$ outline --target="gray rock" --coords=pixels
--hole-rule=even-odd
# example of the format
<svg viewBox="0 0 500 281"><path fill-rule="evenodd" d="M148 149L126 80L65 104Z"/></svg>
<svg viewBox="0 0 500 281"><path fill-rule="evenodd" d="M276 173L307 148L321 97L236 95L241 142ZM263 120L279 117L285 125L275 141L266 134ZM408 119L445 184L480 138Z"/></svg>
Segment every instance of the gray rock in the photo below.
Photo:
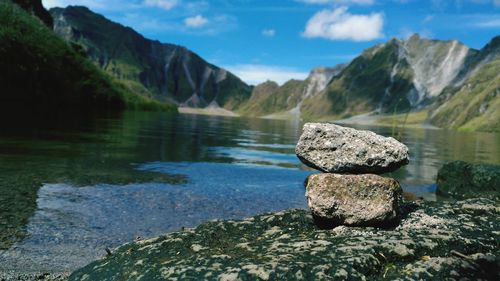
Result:
<svg viewBox="0 0 500 281"><path fill-rule="evenodd" d="M437 188L436 193L440 195L460 199L477 197L478 196L496 200L500 200L500 165L482 164L473 164L462 161L454 161L444 165L438 172L437 179Z"/></svg>
<svg viewBox="0 0 500 281"><path fill-rule="evenodd" d="M298 157L302 162L310 167L324 172L360 174L369 173L379 174L389 172L396 170L400 167L407 164L409 160L408 149L405 145L390 137L384 137L369 131L359 130L326 123L306 123L303 128L303 132L300 138L295 150Z"/></svg>
<svg viewBox="0 0 500 281"><path fill-rule="evenodd" d="M399 226L393 229L340 226L328 231L317 229L308 210L289 210L277 213L259 215L245 220L213 221L201 225L194 229L188 229L152 239L133 242L112 251L112 255L96 261L72 273L68 280L272 280L500 280L500 246L500 210L493 201L482 199L471 199L461 202L424 202L404 216Z"/></svg>
<svg viewBox="0 0 500 281"><path fill-rule="evenodd" d="M399 216L399 206L402 200L402 190L399 184L396 180L372 174L356 175L346 175L326 173L310 175L306 189L306 194L308 205L319 224L326 226L348 225L355 226L386 226L395 222Z"/></svg>

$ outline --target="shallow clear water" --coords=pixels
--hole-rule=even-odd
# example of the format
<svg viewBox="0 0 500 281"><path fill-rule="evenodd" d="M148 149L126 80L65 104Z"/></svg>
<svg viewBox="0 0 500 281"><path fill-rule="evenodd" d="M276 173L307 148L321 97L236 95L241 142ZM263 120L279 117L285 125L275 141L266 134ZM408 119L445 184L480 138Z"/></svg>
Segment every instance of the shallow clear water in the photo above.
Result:
<svg viewBox="0 0 500 281"><path fill-rule="evenodd" d="M111 248L139 237L145 238L186 227L192 227L211 219L242 218L265 212L294 208L306 208L303 181L313 171L302 165L295 156L294 148L303 124L286 121L153 113L126 112L120 115L106 116L81 116L77 119L61 118L57 116L39 116L16 120L2 119L0 135L0 270L45 271L72 270L104 255L107 247ZM409 146L411 154L410 164L391 175L399 180L405 189L431 200L435 199L433 183L438 169L444 162L457 159L476 162L500 164L500 135L484 133L460 133L442 130L420 129L401 130L400 140ZM388 136L392 134L392 128L370 127L373 131Z"/></svg>

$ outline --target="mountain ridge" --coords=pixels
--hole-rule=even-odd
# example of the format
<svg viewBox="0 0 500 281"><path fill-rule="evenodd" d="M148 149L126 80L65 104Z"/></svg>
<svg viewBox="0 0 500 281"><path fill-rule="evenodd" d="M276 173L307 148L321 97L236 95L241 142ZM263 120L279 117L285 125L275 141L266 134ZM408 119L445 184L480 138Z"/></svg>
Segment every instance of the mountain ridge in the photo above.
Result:
<svg viewBox="0 0 500 281"><path fill-rule="evenodd" d="M395 38L367 49L336 73L323 89L310 96L304 95L296 103L299 107L284 113L282 107L268 108L262 117L277 116L281 118L299 118L307 120L334 120L350 118L355 116L372 117L376 119L378 115L394 114L424 110L429 112L426 122L446 128L475 130L475 126L465 126L466 121L447 120L447 118L456 118L459 114L450 114L450 109L442 110L444 104L458 104L456 100L449 102L457 95L464 84L481 81L483 88L487 88L488 83L494 84L496 79L491 73L499 69L500 64L495 63L500 57L500 36L494 37L489 43L479 50L472 49L457 40L439 40L422 38L417 33L405 40ZM480 130L500 130L496 125L489 126L480 120L488 107L496 99L496 95L490 95L490 99L482 106L483 110L477 114L473 115ZM272 96L272 93L293 97L297 95L295 91L286 92L285 84L266 95ZM489 124L497 124L493 113L488 116ZM486 74L491 80L483 81L479 77ZM255 102L253 94L248 103ZM459 107L456 112L462 112L464 108ZM252 114L262 113L253 109ZM258 84L254 91L260 88Z"/></svg>
<svg viewBox="0 0 500 281"><path fill-rule="evenodd" d="M310 71L309 76L304 80L298 80L292 79L286 82L281 86L274 82L268 81L258 85L253 90L251 98L239 109L238 113L251 116L259 115L275 116L279 115L281 119L300 116L300 108L304 99L313 97L323 90L331 79L342 71L345 66L343 63L333 67L317 67Z"/></svg>
<svg viewBox="0 0 500 281"><path fill-rule="evenodd" d="M133 109L177 111L174 107L169 104L161 104L145 97L137 95L126 87L98 69L80 53L76 45L66 42L54 34L49 25L42 20L48 13L43 7L40 0L33 1L15 0L17 1L1 0L0 5L0 69L0 83L3 87L0 95L0 99L3 104L20 106L20 110L32 105L38 109L63 110L67 108L80 108L86 110L106 109L110 110Z"/></svg>
<svg viewBox="0 0 500 281"><path fill-rule="evenodd" d="M151 40L146 38L131 28L112 21L82 6L69 6L65 8L54 8L49 11L54 19L54 29L57 34L66 40L80 44L89 57L102 69L117 78L134 87L138 92L160 101L169 101L181 106L203 108L209 106L219 106L230 110L234 110L250 97L251 88L237 77L228 71L207 62L195 53L182 46Z"/></svg>

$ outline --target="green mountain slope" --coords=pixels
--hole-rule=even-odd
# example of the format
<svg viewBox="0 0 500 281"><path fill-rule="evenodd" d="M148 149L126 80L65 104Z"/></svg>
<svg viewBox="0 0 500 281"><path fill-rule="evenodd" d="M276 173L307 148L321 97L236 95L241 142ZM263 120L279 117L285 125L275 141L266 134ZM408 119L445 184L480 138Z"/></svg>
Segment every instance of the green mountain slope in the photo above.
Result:
<svg viewBox="0 0 500 281"><path fill-rule="evenodd" d="M12 2L16 4L26 11L27 11L38 18L45 24L49 27L53 29L53 20L50 14L43 6L41 0L13 0Z"/></svg>
<svg viewBox="0 0 500 281"><path fill-rule="evenodd" d="M362 55L354 59L339 75L334 78L323 92L311 98L305 100L301 108L304 119L343 118L380 109L390 112L396 110L406 110L411 105L405 95L411 90L412 73L406 61L400 56L398 40L392 40L387 43L364 51Z"/></svg>
<svg viewBox="0 0 500 281"><path fill-rule="evenodd" d="M278 114L285 117L299 117L300 113L300 106L304 99L315 96L322 91L333 77L341 72L345 65L340 65L333 67L320 67L313 69L307 79L303 81L299 80L290 80L281 86L277 85L275 82L267 81L255 87L249 100L242 106L238 112L243 115L254 116L264 116L274 114Z"/></svg>
<svg viewBox="0 0 500 281"><path fill-rule="evenodd" d="M452 97L434 110L430 117L431 122L440 127L464 130L496 131L500 133L500 59L497 59L483 66L458 89L452 93Z"/></svg>
<svg viewBox="0 0 500 281"><path fill-rule="evenodd" d="M208 63L194 53L183 47L170 44L165 44L147 39L132 29L113 22L100 15L95 13L84 7L76 7L70 6L64 9L56 7L50 11L54 19L54 26L56 33L67 40L80 44L91 59L106 72L119 79L132 87L137 91L161 101L171 101L181 106L197 107L218 106L233 110L237 108L250 97L251 88L234 75L222 69Z"/></svg>
<svg viewBox="0 0 500 281"><path fill-rule="evenodd" d="M498 124L500 120L498 104L498 73L500 73L500 36L496 37L481 50L474 50L455 40L431 40L414 35L405 40L394 39L366 50L347 65L340 68L331 76L325 75L324 70L318 69L313 71L306 81L290 81L281 87L270 81L257 86L248 102L238 111L243 115L262 116L276 118L290 118L299 117L306 120L332 120L352 117L352 121L373 119L388 120L388 115L407 123L407 112L412 112L411 119L415 122L429 122L440 127L467 130L500 131Z"/></svg>
<svg viewBox="0 0 500 281"><path fill-rule="evenodd" d="M7 0L1 0L0 5L0 82L1 87L0 100L3 105L9 103L41 105L60 109L68 107L120 109L126 108L159 109L176 110L172 106L160 104L144 97L134 94L123 85L116 82L97 68L81 54L75 46L70 45L56 35L37 18L30 14L39 14L30 8L28 12Z"/></svg>
<svg viewBox="0 0 500 281"><path fill-rule="evenodd" d="M433 103L445 87L457 82L465 76L466 70L477 54L476 50L471 49L457 41L430 40L414 35L405 40L394 39L366 50L346 67L342 73L336 76L322 93L304 101L301 110L304 119L326 119L345 118L361 114L372 113L386 113L391 114L424 108Z"/></svg>
<svg viewBox="0 0 500 281"><path fill-rule="evenodd" d="M303 81L297 80L290 80L281 86L271 81L265 82L255 87L250 100L237 112L243 115L254 116L261 116L292 109L299 102L299 98L304 88Z"/></svg>

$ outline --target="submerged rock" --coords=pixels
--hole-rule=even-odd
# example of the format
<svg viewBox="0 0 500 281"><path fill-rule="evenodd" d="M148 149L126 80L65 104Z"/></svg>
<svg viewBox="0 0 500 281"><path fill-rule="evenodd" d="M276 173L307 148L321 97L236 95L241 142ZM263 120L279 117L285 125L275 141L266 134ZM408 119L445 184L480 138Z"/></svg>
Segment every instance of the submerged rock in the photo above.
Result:
<svg viewBox="0 0 500 281"><path fill-rule="evenodd" d="M171 279L192 280L322 280L326 279L351 280L448 280L452 279L471 280L486 279L499 281L500 233L500 210L493 201L482 199L471 199L460 202L424 202L417 210L406 215L399 226L390 230L384 229L340 226L331 230L320 230L315 227L312 216L305 210L294 210L262 215L239 221L214 221L203 224L195 229L188 229L156 238L126 244L115 250L112 255L92 263L72 273L68 280L167 280Z"/></svg>
<svg viewBox="0 0 500 281"><path fill-rule="evenodd" d="M369 173L381 174L397 170L400 167L407 164L409 160L408 149L405 145L390 137L389 138L381 136L369 131L359 130L326 123L308 123L303 126L303 131L295 150L298 157L302 162L310 167L324 172L360 174Z"/></svg>
<svg viewBox="0 0 500 281"><path fill-rule="evenodd" d="M309 177L308 183L306 189L306 195L309 208L319 224L326 227L331 226L343 225L360 226L386 226L395 222L399 215L399 206L402 199L402 189L397 181L391 178L387 178L372 174L356 175L346 175L326 173L314 174Z"/></svg>
<svg viewBox="0 0 500 281"><path fill-rule="evenodd" d="M500 166L496 165L480 164L473 164L462 161L455 161L446 164L438 171L437 180L437 188L436 193L440 195L453 197L459 199L478 197L483 197L493 199L500 200Z"/></svg>

